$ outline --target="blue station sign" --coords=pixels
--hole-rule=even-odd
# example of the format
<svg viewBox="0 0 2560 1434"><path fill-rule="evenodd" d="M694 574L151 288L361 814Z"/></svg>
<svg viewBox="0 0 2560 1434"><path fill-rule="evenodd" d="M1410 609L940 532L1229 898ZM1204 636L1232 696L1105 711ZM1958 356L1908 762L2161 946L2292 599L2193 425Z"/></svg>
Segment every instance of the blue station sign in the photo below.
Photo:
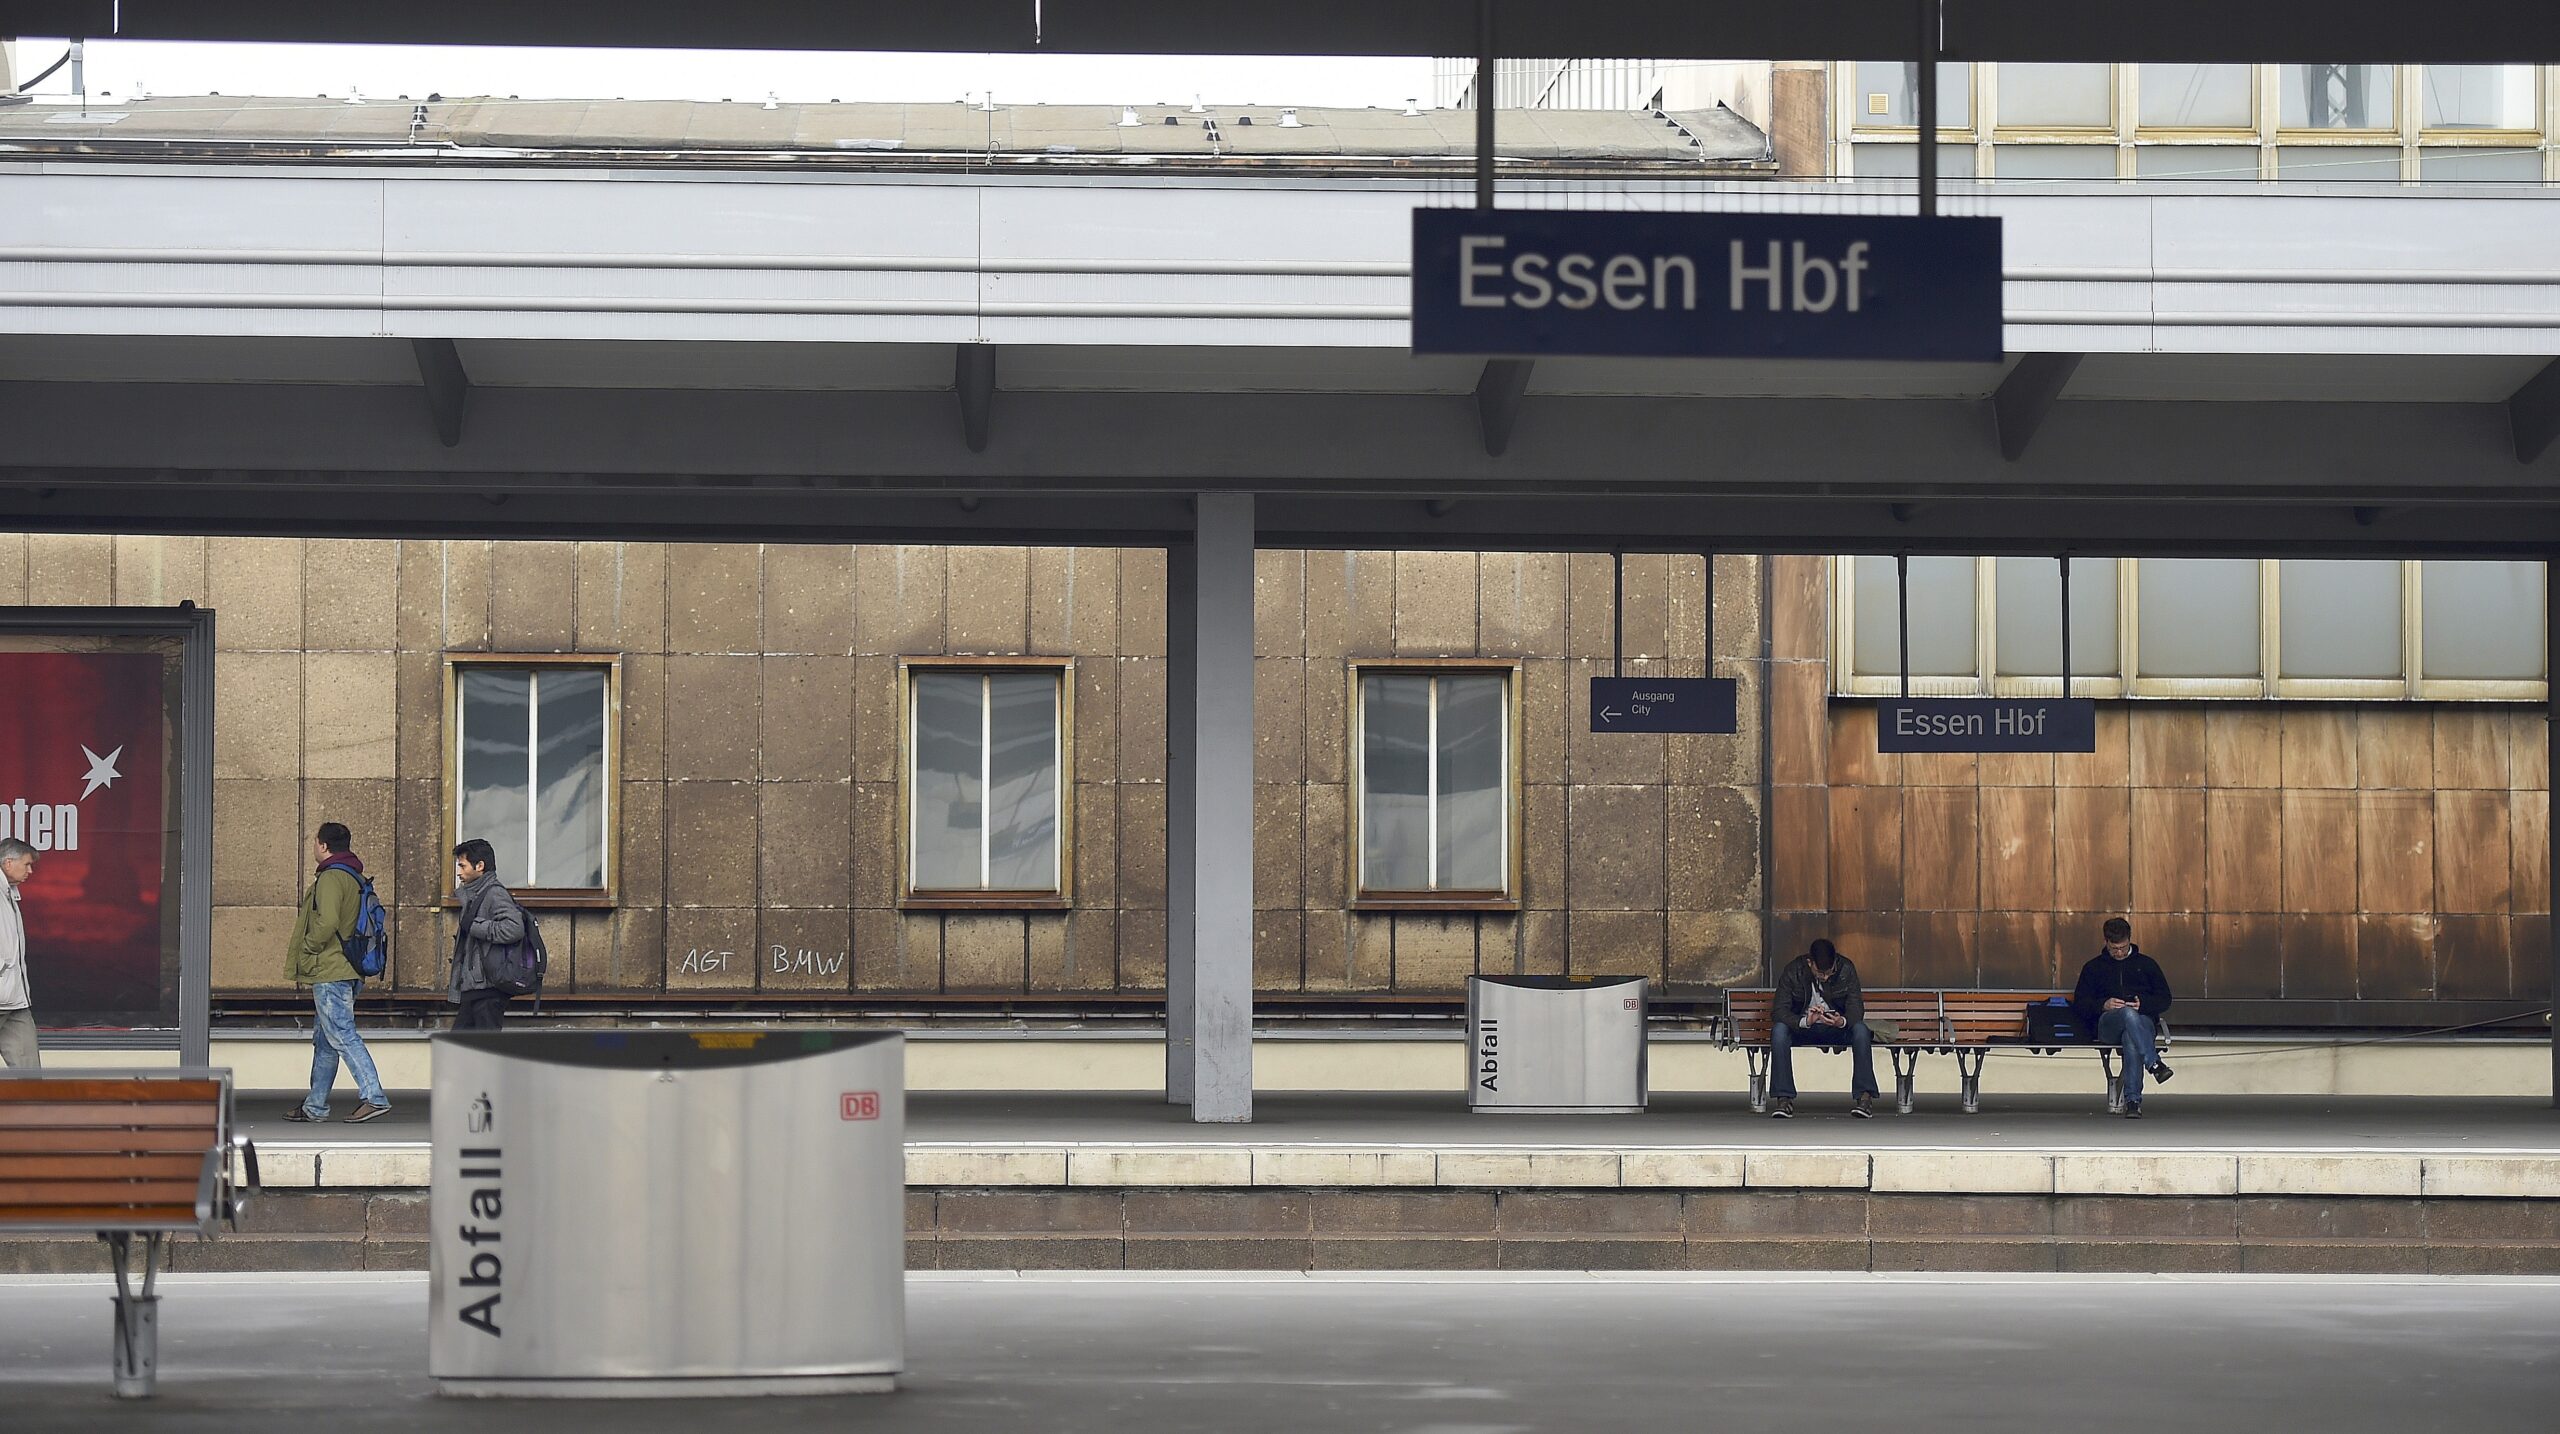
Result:
<svg viewBox="0 0 2560 1434"><path fill-rule="evenodd" d="M1414 212L1412 347L1419 354L1789 358L1995 362L2003 357L2000 219L1995 218L1603 212L1421 208Z"/></svg>
<svg viewBox="0 0 2560 1434"><path fill-rule="evenodd" d="M1890 699L1877 702L1878 750L1885 753L2094 752L2096 703L2088 699Z"/></svg>

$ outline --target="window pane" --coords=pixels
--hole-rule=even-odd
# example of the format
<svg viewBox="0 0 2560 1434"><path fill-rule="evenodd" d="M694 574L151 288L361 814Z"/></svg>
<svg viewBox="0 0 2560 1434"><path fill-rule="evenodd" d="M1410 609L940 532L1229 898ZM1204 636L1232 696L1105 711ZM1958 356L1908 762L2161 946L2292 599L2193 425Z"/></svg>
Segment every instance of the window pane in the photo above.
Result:
<svg viewBox="0 0 2560 1434"><path fill-rule="evenodd" d="M2400 177L2400 153L2397 149L2319 146L2288 146L2277 149L2278 179L2299 182L2396 182Z"/></svg>
<svg viewBox="0 0 2560 1434"><path fill-rule="evenodd" d="M1361 835L1362 887L1372 890L1423 890L1429 888L1432 851L1429 796L1431 679L1422 676L1364 675L1360 684L1362 746Z"/></svg>
<svg viewBox="0 0 2560 1434"><path fill-rule="evenodd" d="M2393 67L2375 64L2291 64L2280 67L2280 126L2287 129L2332 130L2384 130L2396 128L2392 105Z"/></svg>
<svg viewBox="0 0 2560 1434"><path fill-rule="evenodd" d="M2112 144L2008 144L1994 147L1994 179L2115 179L2117 172L2117 150Z"/></svg>
<svg viewBox="0 0 2560 1434"><path fill-rule="evenodd" d="M605 747L606 741L607 681L604 671L560 668L535 672L539 724L533 860L536 886L559 888L601 888L605 882L604 858L607 811Z"/></svg>
<svg viewBox="0 0 2560 1434"><path fill-rule="evenodd" d="M2060 574L2057 562L2036 558L2000 558L1996 573L1998 671L2003 675L2058 676L2060 671ZM2115 559L2074 559L2072 563L2072 669L2076 675L2117 673L2117 575Z"/></svg>
<svg viewBox="0 0 2560 1434"><path fill-rule="evenodd" d="M2104 127L2112 123L2112 67L2102 63L2005 63L1998 67L1997 101L1999 122L2006 126L2041 127Z"/></svg>
<svg viewBox="0 0 2560 1434"><path fill-rule="evenodd" d="M2144 559L2138 566L2141 675L2153 677L2256 677L2260 671L2259 639L2260 613L2259 563L2245 559Z"/></svg>
<svg viewBox="0 0 2560 1434"><path fill-rule="evenodd" d="M1860 143L1854 150L1855 174L1860 177L1917 177L1917 143ZM1941 144L1938 157L1941 178L1973 179L1977 172L1977 151L1971 143L1949 143Z"/></svg>
<svg viewBox="0 0 2560 1434"><path fill-rule="evenodd" d="M1912 603L1910 671L1916 676L1975 676L1975 560L1955 557L1916 557L1909 560L1909 581ZM1896 649L1899 601L1894 558L1869 556L1854 559L1855 671L1867 675L1897 675L1901 667Z"/></svg>
<svg viewBox="0 0 2560 1434"><path fill-rule="evenodd" d="M1506 679L1488 675L1439 679L1438 752L1438 886L1462 890L1507 890Z"/></svg>
<svg viewBox="0 0 2560 1434"><path fill-rule="evenodd" d="M2429 65L2420 71L2422 122L2427 129L2465 129L2534 130L2535 74L2531 65Z"/></svg>
<svg viewBox="0 0 2560 1434"><path fill-rule="evenodd" d="M1058 887L1058 826L1057 677L1046 673L1009 673L990 676L987 887L1006 891L1049 891Z"/></svg>
<svg viewBox="0 0 2560 1434"><path fill-rule="evenodd" d="M1856 65L1859 91L1853 120L1856 127L1917 127L1918 62L1870 62ZM1969 64L1942 62L1938 68L1939 128L1960 129L1969 127L1971 107L1971 70Z"/></svg>
<svg viewBox="0 0 2560 1434"><path fill-rule="evenodd" d="M2429 678L2541 680L2545 674L2545 571L2542 563L2429 561L2420 564L2423 674Z"/></svg>
<svg viewBox="0 0 2560 1434"><path fill-rule="evenodd" d="M982 774L982 677L969 674L919 672L913 680L911 885L920 890L974 889L981 885Z"/></svg>
<svg viewBox="0 0 2560 1434"><path fill-rule="evenodd" d="M2177 64L2145 62L2138 71L2139 123L2143 128L2250 128L2253 124L2252 67L2244 64Z"/></svg>
<svg viewBox="0 0 2560 1434"><path fill-rule="evenodd" d="M2279 568L2280 675L2290 678L2396 678L2402 676L2402 565L2397 562L2341 560L2284 560Z"/></svg>
<svg viewBox="0 0 2560 1434"><path fill-rule="evenodd" d="M2536 149L2464 148L2421 150L2419 171L2423 182L2538 182L2542 175L2542 157Z"/></svg>
<svg viewBox="0 0 2560 1434"><path fill-rule="evenodd" d="M526 836L531 675L521 670L465 668L459 674L461 717L457 838L490 840L497 858L493 869L509 887L530 885Z"/></svg>
<svg viewBox="0 0 2560 1434"><path fill-rule="evenodd" d="M2258 178L2259 152L2255 146L2216 146L2152 145L2136 149L2135 166L2137 177L2147 180L2200 180L2253 181Z"/></svg>

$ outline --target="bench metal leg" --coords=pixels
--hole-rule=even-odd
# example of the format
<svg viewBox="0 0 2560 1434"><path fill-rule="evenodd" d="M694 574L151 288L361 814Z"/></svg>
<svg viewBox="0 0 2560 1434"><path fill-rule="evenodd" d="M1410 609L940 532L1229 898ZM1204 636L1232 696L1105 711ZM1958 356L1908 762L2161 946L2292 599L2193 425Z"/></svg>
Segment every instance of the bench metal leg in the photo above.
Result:
<svg viewBox="0 0 2560 1434"><path fill-rule="evenodd" d="M2099 1053L2106 1080L2107 1108L2110 1114L2121 1115L2126 1103L2123 1091L2123 1077L2118 1065L2118 1053L2115 1048L2101 1046Z"/></svg>
<svg viewBox="0 0 2560 1434"><path fill-rule="evenodd" d="M1980 1079L1987 1052L1982 1050L1959 1050L1952 1052L1959 1066L1961 1107L1965 1114L1978 1114L1980 1107Z"/></svg>
<svg viewBox="0 0 2560 1434"><path fill-rule="evenodd" d="M1907 1050L1897 1046L1888 1048L1888 1054L1893 1063L1896 1082L1896 1107L1899 1114L1908 1115L1914 1111L1916 1072L1921 1052L1917 1050Z"/></svg>
<svg viewBox="0 0 2560 1434"><path fill-rule="evenodd" d="M112 1301L116 1320L113 1343L114 1392L117 1398L134 1399L151 1397L156 1387L157 1315L156 1273L164 1261L164 1234L150 1232L143 1237L141 1293L134 1293L131 1278L133 1235L127 1232L102 1233L110 1247L117 1287Z"/></svg>
<svg viewBox="0 0 2560 1434"><path fill-rule="evenodd" d="M1753 1114L1766 1114L1768 1102L1768 1073L1770 1056L1766 1049L1745 1046L1743 1050L1749 1075L1749 1103Z"/></svg>

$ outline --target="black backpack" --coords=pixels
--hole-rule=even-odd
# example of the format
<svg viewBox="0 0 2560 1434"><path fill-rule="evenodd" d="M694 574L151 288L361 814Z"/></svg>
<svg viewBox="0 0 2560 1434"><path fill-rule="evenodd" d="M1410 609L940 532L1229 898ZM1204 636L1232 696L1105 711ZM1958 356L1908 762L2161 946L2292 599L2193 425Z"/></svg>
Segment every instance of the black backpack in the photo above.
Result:
<svg viewBox="0 0 2560 1434"><path fill-rule="evenodd" d="M490 988L512 995L525 995L539 992L547 975L548 953L537 922L531 911L522 911L523 935L516 943L488 947L482 959L482 973ZM467 932L476 912L476 906L473 912L465 912L462 929Z"/></svg>

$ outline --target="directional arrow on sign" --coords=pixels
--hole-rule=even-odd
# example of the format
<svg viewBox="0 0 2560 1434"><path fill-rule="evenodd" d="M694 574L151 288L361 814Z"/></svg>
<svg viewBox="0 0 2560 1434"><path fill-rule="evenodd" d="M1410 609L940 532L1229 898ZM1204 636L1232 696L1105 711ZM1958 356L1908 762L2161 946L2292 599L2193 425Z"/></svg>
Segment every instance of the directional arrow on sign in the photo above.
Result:
<svg viewBox="0 0 2560 1434"><path fill-rule="evenodd" d="M1600 711L1599 715L1604 722L1614 723L1620 715L1614 708L1604 707Z"/></svg>

